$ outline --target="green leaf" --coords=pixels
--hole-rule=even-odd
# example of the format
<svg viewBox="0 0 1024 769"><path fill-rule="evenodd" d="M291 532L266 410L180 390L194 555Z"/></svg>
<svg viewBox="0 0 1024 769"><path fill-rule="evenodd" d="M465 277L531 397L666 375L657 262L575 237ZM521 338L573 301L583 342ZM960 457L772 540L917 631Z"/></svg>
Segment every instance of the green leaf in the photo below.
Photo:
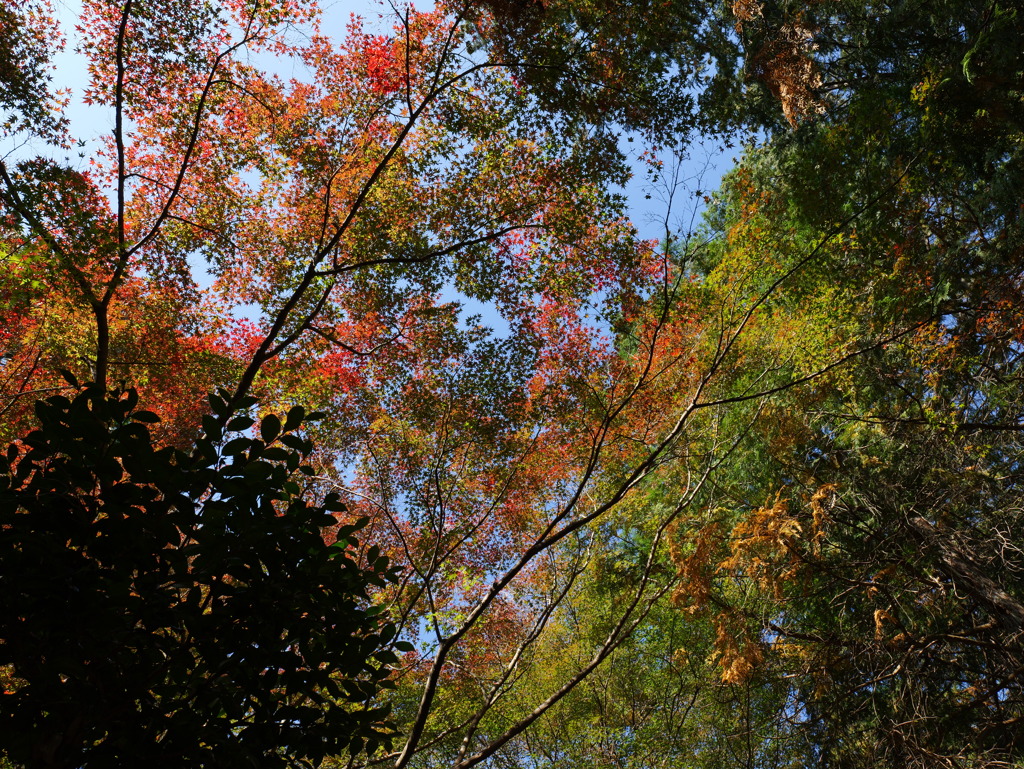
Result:
<svg viewBox="0 0 1024 769"><path fill-rule="evenodd" d="M289 410L287 414L284 429L285 431L290 432L298 428L304 420L306 415L305 409L301 405L296 405Z"/></svg>
<svg viewBox="0 0 1024 769"><path fill-rule="evenodd" d="M246 430L255 424L255 420L248 416L238 416L231 419L227 424L226 429L229 431L237 432Z"/></svg>
<svg viewBox="0 0 1024 769"><path fill-rule="evenodd" d="M260 435L264 442L268 444L274 440L279 435L282 426L279 418L274 414L268 414L262 420L260 426Z"/></svg>

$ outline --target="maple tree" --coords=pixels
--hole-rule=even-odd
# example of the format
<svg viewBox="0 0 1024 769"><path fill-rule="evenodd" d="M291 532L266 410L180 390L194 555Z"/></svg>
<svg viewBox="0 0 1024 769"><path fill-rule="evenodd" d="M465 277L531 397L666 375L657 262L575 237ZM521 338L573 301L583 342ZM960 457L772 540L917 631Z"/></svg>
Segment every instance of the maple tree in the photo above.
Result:
<svg viewBox="0 0 1024 769"><path fill-rule="evenodd" d="M636 238L608 184L626 177L610 131L538 107L536 92L509 66L480 48L489 18L468 5L401 10L388 29L369 32L354 18L341 36L327 37L315 4L197 6L178 2L83 6L79 49L91 66L87 101L111 110L113 128L83 171L46 157L4 162L0 172L7 258L15 268L4 298L12 332L5 341L6 429L13 438L26 429L36 394L61 386L56 369L68 367L101 387L124 380L162 420L154 429L159 441L189 447L196 437L206 391L227 386L232 407L255 395L265 410L299 401L330 413L329 421L308 431L318 447L315 479L321 491L341 494L348 507L340 522L370 518L363 538L392 557L405 577L374 596L418 647L404 655L389 703L404 741L389 759L402 766L432 750L446 750L467 767L500 752L602 664L668 588L645 577L590 661L563 670L540 697L520 695L521 668L546 645L547 626L586 567L592 525L618 506L670 449L697 406L646 425L632 425L659 409L652 399L687 358L678 352L661 361L657 316L644 319L646 352L625 360L600 327L646 310L648 287L666 281L664 257ZM512 332L495 337L439 296L450 288L495 305ZM44 3L16 8L25 30L50 24ZM208 263L214 285L202 290L193 282L190 258ZM59 121L40 136L59 147L70 141ZM258 54L276 58L276 68L264 71L251 63ZM646 570L652 571L660 537L654 538ZM304 73L289 80L276 73L290 67Z"/></svg>

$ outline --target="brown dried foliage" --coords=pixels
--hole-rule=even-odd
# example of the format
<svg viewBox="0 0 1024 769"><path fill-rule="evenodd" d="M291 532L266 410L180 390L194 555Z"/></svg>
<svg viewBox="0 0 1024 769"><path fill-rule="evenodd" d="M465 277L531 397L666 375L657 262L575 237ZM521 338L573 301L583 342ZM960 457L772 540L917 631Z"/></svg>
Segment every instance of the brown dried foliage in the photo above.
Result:
<svg viewBox="0 0 1024 769"><path fill-rule="evenodd" d="M810 54L817 48L814 39L816 30L799 17L775 29L768 29L763 16L763 4L755 0L734 0L732 11L736 19L736 29L741 35L746 25L758 26L764 34L764 41L756 52L747 58L750 75L764 84L779 101L787 121L794 129L801 121L825 113L825 105L818 94L822 81L820 70Z"/></svg>

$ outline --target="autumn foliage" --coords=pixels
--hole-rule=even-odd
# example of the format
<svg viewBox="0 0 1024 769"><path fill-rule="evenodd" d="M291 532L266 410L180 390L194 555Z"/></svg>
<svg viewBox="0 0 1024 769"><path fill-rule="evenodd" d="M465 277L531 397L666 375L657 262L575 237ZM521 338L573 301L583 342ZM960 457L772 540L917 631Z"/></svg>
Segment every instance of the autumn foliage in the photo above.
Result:
<svg viewBox="0 0 1024 769"><path fill-rule="evenodd" d="M364 598L394 623L394 688L366 695L395 721L395 743L343 741L295 760L351 766L759 766L1006 766L1020 758L1021 583L1018 476L1022 308L1020 176L1022 64L1018 13L1002 6L961 0L924 12L852 2L456 2L385 6L347 17L313 2L85 2L75 20L40 0L9 0L0 13L3 136L19 146L0 162L0 438L17 442L36 428L35 401L63 397L65 369L99 390L137 393L155 445L190 456L210 422L208 392L254 421L301 406L327 415L300 435L314 446L303 494L340 500L338 526L365 521L355 559L396 564L396 581L375 585ZM695 136L731 147L749 138L716 192L690 195L704 210L680 226L687 150ZM623 195L632 174L644 174L663 220L653 240L639 236ZM72 94L48 78L65 39L88 83ZM106 117L97 134L69 119L69 98Z"/></svg>

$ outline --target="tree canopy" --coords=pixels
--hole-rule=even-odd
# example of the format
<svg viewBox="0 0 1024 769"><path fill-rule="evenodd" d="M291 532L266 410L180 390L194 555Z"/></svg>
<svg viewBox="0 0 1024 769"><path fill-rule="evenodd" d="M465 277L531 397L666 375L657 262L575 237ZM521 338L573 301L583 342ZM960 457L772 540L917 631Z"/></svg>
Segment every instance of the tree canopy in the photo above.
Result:
<svg viewBox="0 0 1024 769"><path fill-rule="evenodd" d="M346 19L318 2L83 2L72 44L90 74L84 100L110 117L106 133L80 151L54 62L69 28L45 0L9 0L0 27L5 138L20 147L0 160L0 435L13 443L9 489L43 489L69 467L60 516L91 510L75 537L39 540L63 557L102 564L92 541L115 519L95 510L130 506L117 537L150 539L117 550L154 588L144 596L100 569L81 623L116 622L131 639L158 613L155 654L172 641L182 667L133 682L133 718L215 718L220 737L185 737L178 728L136 730L148 751L240 744L265 701L305 709L293 718L271 706L253 754L344 767L411 766L1004 767L1021 761L1024 598L1020 485L1021 396L1024 20L1015 6L984 0L757 2L448 1L379 7ZM83 678L35 680L28 626L3 626L4 717L67 725L75 717L25 709L26 692L86 685ZM209 616L221 661L248 681L218 678L204 652L182 644L172 616L252 578L254 607ZM16 563L45 563L22 544L47 527L34 506L6 501L1 577L18 585ZM699 140L714 141L738 155L717 192L683 190L679 159ZM301 706L290 702L283 665L255 658L295 632L318 639ZM661 241L643 240L627 216L630 177L647 178L665 224ZM57 563L9 598L52 607L64 600ZM96 706L87 742L118 762L131 752ZM226 582L233 573L289 526L297 527L275 564ZM208 708L183 709L191 680L236 688ZM75 639L53 608L30 616L65 647ZM348 596L352 623L332 623L321 609L327 594ZM309 581L328 565L351 580L336 594ZM75 455L46 430L72 430L92 454ZM679 197L702 207L695 227L678 226ZM11 742L9 760L30 765L30 744ZM60 371L97 383L76 396ZM285 417L300 407L324 413L315 424ZM292 743L291 721L315 725Z"/></svg>

